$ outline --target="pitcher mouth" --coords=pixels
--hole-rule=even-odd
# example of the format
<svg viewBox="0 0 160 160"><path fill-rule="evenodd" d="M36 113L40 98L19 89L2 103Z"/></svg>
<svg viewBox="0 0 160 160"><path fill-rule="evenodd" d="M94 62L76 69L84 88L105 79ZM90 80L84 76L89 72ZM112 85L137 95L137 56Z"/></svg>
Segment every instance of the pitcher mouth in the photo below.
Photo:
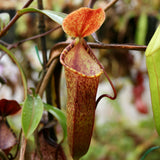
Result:
<svg viewBox="0 0 160 160"><path fill-rule="evenodd" d="M83 39L76 38L74 41L63 50L60 57L60 61L65 68L84 77L91 78L100 76L103 72L103 70L99 64L96 61L92 51L90 48Z"/></svg>

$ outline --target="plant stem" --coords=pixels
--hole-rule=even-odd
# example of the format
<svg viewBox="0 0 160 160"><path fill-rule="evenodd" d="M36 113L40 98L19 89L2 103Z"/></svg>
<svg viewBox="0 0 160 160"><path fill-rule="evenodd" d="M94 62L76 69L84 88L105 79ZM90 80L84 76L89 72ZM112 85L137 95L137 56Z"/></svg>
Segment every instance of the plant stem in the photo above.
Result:
<svg viewBox="0 0 160 160"><path fill-rule="evenodd" d="M101 66L101 64L97 58L94 54L91 49L87 44L85 40L83 40L83 44L86 48L90 50L91 51L89 51L91 55L92 53L92 55L96 61L103 71L104 74L108 80L112 88L114 94L115 95L111 96L107 94L104 94L99 97L96 102L96 108L97 106L97 105L99 102L103 97L107 97L113 100L116 98L117 94L117 93L113 84L105 70L103 66L102 64Z"/></svg>
<svg viewBox="0 0 160 160"><path fill-rule="evenodd" d="M52 62L47 71L43 79L42 78L42 83L41 81L40 86L37 90L37 91L41 97L42 97L44 90L45 90L50 78L53 71L55 67L57 62L56 61L52 61Z"/></svg>
<svg viewBox="0 0 160 160"><path fill-rule="evenodd" d="M93 8L94 5L97 0L90 0L88 6L89 8Z"/></svg>
<svg viewBox="0 0 160 160"><path fill-rule="evenodd" d="M143 45L136 45L132 44L134 45L128 44L111 44L99 43L89 42L87 43L91 48L95 49L93 48L98 49L119 49L130 50L145 51L147 46ZM67 42L60 42L54 45L54 49L63 48L64 48L71 43Z"/></svg>
<svg viewBox="0 0 160 160"><path fill-rule="evenodd" d="M13 44L6 44L5 42L1 42L0 40L0 43L6 45L4 46L8 46L8 49L12 49L17 47L27 41L36 39L47 35L56 30L61 28L61 27L59 24L58 26L46 32L36 35L32 37L30 37L20 41Z"/></svg>
<svg viewBox="0 0 160 160"><path fill-rule="evenodd" d="M45 36L41 36L43 37L40 37L41 45L42 54L43 58L43 66L45 69L45 67L47 63L47 56L46 45L46 41ZM39 26L38 26L40 34L44 33L45 31L45 26L44 15L40 14L39 15ZM38 9L42 9L41 10L43 9L43 5L42 0L38 0Z"/></svg>
<svg viewBox="0 0 160 160"><path fill-rule="evenodd" d="M21 142L20 155L19 160L24 160L25 153L27 141L23 133L22 134L22 138Z"/></svg>
<svg viewBox="0 0 160 160"><path fill-rule="evenodd" d="M13 25L21 15L20 16L17 12L15 15L8 24L8 25L4 27L2 31L0 33L0 37L1 37L7 33L7 31L12 27L10 26L14 26ZM28 7L33 1L34 0L28 0L24 6L22 7L24 8Z"/></svg>
<svg viewBox="0 0 160 160"><path fill-rule="evenodd" d="M123 44L111 44L97 43L87 43L91 48L102 49L119 49L132 50L145 51L147 46L141 45L137 45Z"/></svg>
<svg viewBox="0 0 160 160"><path fill-rule="evenodd" d="M17 66L21 75L22 83L23 83L24 93L24 98L26 98L27 94L27 84L25 76L22 68L20 64L12 52L5 47L1 45L0 46L0 50L4 51L15 63Z"/></svg>
<svg viewBox="0 0 160 160"><path fill-rule="evenodd" d="M88 42L90 43L87 43L91 48L96 49L117 49L132 50L145 51L147 46L141 45L137 45L121 44L110 44L98 43L94 43ZM60 42L56 44L55 44L53 48L50 50L52 50L51 52L55 50L61 49L66 47L66 46L70 44L69 42ZM47 64L48 67L55 58L54 56L50 58ZM60 51L56 56L57 58L60 54Z"/></svg>
<svg viewBox="0 0 160 160"><path fill-rule="evenodd" d="M112 1L108 3L106 7L104 9L105 12L113 6L118 0L112 0Z"/></svg>

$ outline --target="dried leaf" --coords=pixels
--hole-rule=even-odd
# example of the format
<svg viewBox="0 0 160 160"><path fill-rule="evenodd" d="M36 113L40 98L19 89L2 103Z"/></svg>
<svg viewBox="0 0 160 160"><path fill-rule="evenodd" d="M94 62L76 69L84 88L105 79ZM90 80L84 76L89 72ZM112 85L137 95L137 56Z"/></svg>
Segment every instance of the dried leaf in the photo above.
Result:
<svg viewBox="0 0 160 160"><path fill-rule="evenodd" d="M16 143L16 139L15 136L5 122L6 121L0 121L0 147L7 155L9 152Z"/></svg>
<svg viewBox="0 0 160 160"><path fill-rule="evenodd" d="M19 104L18 105L17 101L13 100L1 99L0 102L0 116L5 116L12 115L18 112L21 108Z"/></svg>

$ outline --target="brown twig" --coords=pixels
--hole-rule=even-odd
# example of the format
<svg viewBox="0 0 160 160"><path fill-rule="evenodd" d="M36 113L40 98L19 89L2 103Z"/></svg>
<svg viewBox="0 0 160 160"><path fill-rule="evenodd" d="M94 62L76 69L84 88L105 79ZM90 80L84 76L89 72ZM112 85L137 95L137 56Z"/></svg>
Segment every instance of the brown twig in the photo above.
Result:
<svg viewBox="0 0 160 160"><path fill-rule="evenodd" d="M8 25L4 27L2 31L0 33L0 37L1 37L7 33L7 31L12 27L10 26L14 26L13 25L17 20L20 16L17 12L15 15L8 24ZM33 1L34 0L28 0L24 6L22 7L24 8L28 7Z"/></svg>
<svg viewBox="0 0 160 160"><path fill-rule="evenodd" d="M61 25L58 25L58 26L44 33L37 35L36 35L32 37L30 37L20 41L13 44L8 44L4 42L5 46L9 46L6 48L11 49L15 48L27 41L36 39L47 35L56 30L61 28ZM1 40L0 42L1 44Z"/></svg>
<svg viewBox="0 0 160 160"><path fill-rule="evenodd" d="M100 49L117 49L132 50L145 51L147 46L143 45L127 44L111 44L99 43L89 42L87 43L91 48L95 49L93 48ZM60 42L54 45L54 49L64 48L71 43L68 42Z"/></svg>
<svg viewBox="0 0 160 160"><path fill-rule="evenodd" d="M145 51L147 46L142 45L138 45L124 44L112 44L96 43L89 42L87 43L91 48L96 49L119 49L130 50ZM64 48L71 43L67 42L60 42L56 44L55 44L53 48L52 49L52 50L61 49L59 48ZM48 66L50 65L52 61L55 57L51 58L53 57L51 57L48 62L47 65ZM59 55L55 55L58 56L61 54L59 52Z"/></svg>
<svg viewBox="0 0 160 160"><path fill-rule="evenodd" d="M1 40L0 39L0 44L4 45L6 48L9 44Z"/></svg>
<svg viewBox="0 0 160 160"><path fill-rule="evenodd" d="M47 53L46 44L46 40L45 36L41 36L43 37L40 37L41 46L43 61L43 67L45 68L47 61ZM38 25L39 29L39 33L41 34L45 32L45 24L44 15L43 14L39 14L39 27ZM38 0L38 9L42 10L43 8L43 4L42 0Z"/></svg>
<svg viewBox="0 0 160 160"><path fill-rule="evenodd" d="M93 8L94 4L95 4L96 0L90 0L88 6L89 8Z"/></svg>
<svg viewBox="0 0 160 160"><path fill-rule="evenodd" d="M20 156L19 160L24 160L25 158L24 159L26 147L27 141L24 135L24 133L22 133L21 147L20 152Z"/></svg>
<svg viewBox="0 0 160 160"><path fill-rule="evenodd" d="M113 0L107 4L104 9L105 12L113 6L118 0Z"/></svg>
<svg viewBox="0 0 160 160"><path fill-rule="evenodd" d="M132 50L145 51L147 46L143 45L128 44L111 44L97 43L89 43L91 42L87 43L91 48L104 49L117 49Z"/></svg>
<svg viewBox="0 0 160 160"><path fill-rule="evenodd" d="M45 89L46 89L48 83L52 73L56 65L57 61L58 60L53 60L47 71L42 80L39 86L40 86L37 90L37 91L40 97L41 95L41 98L43 94Z"/></svg>

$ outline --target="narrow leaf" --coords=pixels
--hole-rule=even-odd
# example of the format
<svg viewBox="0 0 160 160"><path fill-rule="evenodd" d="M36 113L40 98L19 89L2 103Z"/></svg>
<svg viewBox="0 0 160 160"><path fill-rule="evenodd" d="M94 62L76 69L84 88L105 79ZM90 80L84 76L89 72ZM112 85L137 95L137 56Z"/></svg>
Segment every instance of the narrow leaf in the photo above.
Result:
<svg viewBox="0 0 160 160"><path fill-rule="evenodd" d="M145 45L145 41L147 33L147 31L148 19L146 18L148 18L146 13L142 13L139 18L138 21L136 32L136 38L135 36L136 40L135 38L136 44L141 45Z"/></svg>
<svg viewBox="0 0 160 160"><path fill-rule="evenodd" d="M34 132L40 121L42 116L43 110L43 103L40 97L36 95L37 96L33 97L29 95L28 95L24 103L24 105L22 111L22 118L21 116L22 123L22 127L24 134L26 138L30 138L28 137Z"/></svg>
<svg viewBox="0 0 160 160"><path fill-rule="evenodd" d="M59 122L60 123L63 130L63 137L62 142L66 139L67 135L67 131L66 118L65 114L59 109L48 104L44 104L44 108L54 116Z"/></svg>
<svg viewBox="0 0 160 160"><path fill-rule="evenodd" d="M42 66L43 66L43 62L41 60L40 55L38 49L38 48L39 47L35 46L36 53L39 61L41 65Z"/></svg>
<svg viewBox="0 0 160 160"><path fill-rule="evenodd" d="M21 77L24 89L24 97L28 96L27 95L27 84L25 75L21 66L19 62L15 56L13 52L12 52L2 45L0 43L0 50L4 51L15 63L18 68L21 75Z"/></svg>
<svg viewBox="0 0 160 160"><path fill-rule="evenodd" d="M159 135L160 135L160 62L159 64L160 60L160 26L159 26L156 31L151 40L146 50L146 54L145 52L146 58L146 62L149 78L150 90L152 105L152 109L155 123L156 129Z"/></svg>
<svg viewBox="0 0 160 160"><path fill-rule="evenodd" d="M62 25L63 20L67 15L67 14L60 12L53 11L49 10L41 10L34 8L25 8L23 9L18 11L19 16L20 15L32 12L37 12L45 15L52 19L54 21L61 25Z"/></svg>

